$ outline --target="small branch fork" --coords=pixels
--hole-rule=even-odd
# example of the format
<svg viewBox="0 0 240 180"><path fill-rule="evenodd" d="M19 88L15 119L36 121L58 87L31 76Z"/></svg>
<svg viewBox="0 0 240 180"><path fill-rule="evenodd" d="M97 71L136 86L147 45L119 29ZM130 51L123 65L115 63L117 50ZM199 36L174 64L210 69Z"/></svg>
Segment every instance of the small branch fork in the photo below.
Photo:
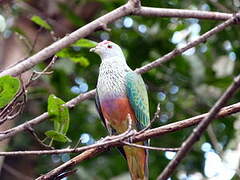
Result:
<svg viewBox="0 0 240 180"><path fill-rule="evenodd" d="M55 63L57 56L54 56L52 60L51 61L42 72L38 72L34 71L29 79L29 80L25 85L20 75L21 87L21 88L14 98L11 101L11 102L6 105L0 112L0 125L7 121L7 120L11 120L18 116L22 112L27 100L27 90L26 90L33 82L41 77L42 76L40 75L52 73L51 72L47 72L53 65Z"/></svg>

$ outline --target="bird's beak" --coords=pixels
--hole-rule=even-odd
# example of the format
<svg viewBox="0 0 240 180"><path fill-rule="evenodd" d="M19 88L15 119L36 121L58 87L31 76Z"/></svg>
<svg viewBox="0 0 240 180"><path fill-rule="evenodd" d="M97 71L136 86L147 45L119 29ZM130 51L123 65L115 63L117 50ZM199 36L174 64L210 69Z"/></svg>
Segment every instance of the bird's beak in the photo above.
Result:
<svg viewBox="0 0 240 180"><path fill-rule="evenodd" d="M95 52L96 48L95 46L94 48L92 48L88 51L92 52Z"/></svg>

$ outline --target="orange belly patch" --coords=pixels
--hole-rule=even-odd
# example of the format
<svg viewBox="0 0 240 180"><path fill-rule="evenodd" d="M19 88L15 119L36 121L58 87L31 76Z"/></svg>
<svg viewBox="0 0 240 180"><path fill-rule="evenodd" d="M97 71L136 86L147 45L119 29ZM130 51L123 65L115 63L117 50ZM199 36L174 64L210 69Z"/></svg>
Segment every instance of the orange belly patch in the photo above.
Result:
<svg viewBox="0 0 240 180"><path fill-rule="evenodd" d="M132 120L133 125L136 129L136 119L135 114L130 104L128 99L125 97L120 97L122 98L118 98L106 100L101 101L101 107L103 114L104 117L108 124L109 123L117 132L118 133L122 133L127 130L129 121L127 118L127 116L129 113Z"/></svg>

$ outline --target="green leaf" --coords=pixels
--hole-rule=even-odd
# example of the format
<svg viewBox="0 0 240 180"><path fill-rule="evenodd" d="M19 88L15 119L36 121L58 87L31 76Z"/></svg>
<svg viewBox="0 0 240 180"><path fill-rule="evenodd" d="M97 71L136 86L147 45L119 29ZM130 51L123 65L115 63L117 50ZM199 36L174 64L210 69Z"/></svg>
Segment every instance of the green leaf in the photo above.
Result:
<svg viewBox="0 0 240 180"><path fill-rule="evenodd" d="M88 65L90 64L88 59L87 58L82 56L80 53L73 50L71 49L73 48L65 48L63 49L56 54L58 57L62 58L66 58L70 60L75 63L78 63L84 67L90 66Z"/></svg>
<svg viewBox="0 0 240 180"><path fill-rule="evenodd" d="M69 127L69 121L70 121L68 108L62 105L66 103L65 102L59 98L54 95L50 95L48 99L48 111L49 115L54 122L54 128L55 130L64 134L66 134L67 131Z"/></svg>
<svg viewBox="0 0 240 180"><path fill-rule="evenodd" d="M90 66L88 65L90 64L87 58L83 57L75 57L77 58L74 57L69 59L76 63L78 63L84 67Z"/></svg>
<svg viewBox="0 0 240 180"><path fill-rule="evenodd" d="M70 139L62 133L56 132L58 131L50 130L48 131L46 131L45 134L47 137L51 138L56 141L63 142L71 142L71 139Z"/></svg>
<svg viewBox="0 0 240 180"><path fill-rule="evenodd" d="M44 20L40 17L38 16L32 16L31 21L32 21L42 27L48 30L52 30L52 27Z"/></svg>
<svg viewBox="0 0 240 180"><path fill-rule="evenodd" d="M15 96L19 90L20 88L20 80L17 78L13 77L9 75L7 75L0 78L0 108L1 108L7 105Z"/></svg>
<svg viewBox="0 0 240 180"><path fill-rule="evenodd" d="M11 30L25 37L27 37L25 32L20 28L16 26L12 26L14 27L11 27Z"/></svg>
<svg viewBox="0 0 240 180"><path fill-rule="evenodd" d="M77 46L81 47L90 48L95 47L97 44L97 42L91 40L85 39L81 39L77 41L73 44L71 45L73 46Z"/></svg>
<svg viewBox="0 0 240 180"><path fill-rule="evenodd" d="M56 57L57 56L61 58L70 58L71 56L71 50L68 49L70 48L65 48L60 51L56 53Z"/></svg>

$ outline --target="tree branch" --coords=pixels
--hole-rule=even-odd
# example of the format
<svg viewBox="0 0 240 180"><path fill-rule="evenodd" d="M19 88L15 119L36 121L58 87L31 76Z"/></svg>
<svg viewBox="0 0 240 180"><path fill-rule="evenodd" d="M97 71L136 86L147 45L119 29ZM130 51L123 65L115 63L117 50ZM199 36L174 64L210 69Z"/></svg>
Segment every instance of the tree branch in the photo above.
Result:
<svg viewBox="0 0 240 180"><path fill-rule="evenodd" d="M177 152L176 156L174 158L165 168L158 178L158 180L166 180L171 176L173 172L181 161L191 149L193 145L197 142L206 129L210 123L216 116L220 110L227 102L233 95L236 92L240 85L240 75L234 79L234 81L220 98L211 109L208 114L202 121L193 131L193 132L182 145L181 150ZM233 23L235 20L235 18L240 18L240 14L237 14L236 17L229 19L228 21Z"/></svg>
<svg viewBox="0 0 240 180"><path fill-rule="evenodd" d="M13 136L22 131L27 130L28 130L28 128L38 124L44 121L49 117L48 112L46 112L41 115L33 119L15 127L5 131L0 132L0 141L1 141L8 138ZM69 101L65 104L65 106L70 108L76 106L77 104L78 103L87 99L91 97L95 94L95 90L92 90L87 93L81 94L75 98Z"/></svg>
<svg viewBox="0 0 240 180"><path fill-rule="evenodd" d="M101 152L102 152L106 149L105 148L99 149L100 148L95 148L84 152L68 161L65 163L59 166L46 174L43 175L35 179L38 180L52 180L53 178L58 176L67 169L68 169L75 166L81 162L87 159L91 158L95 156Z"/></svg>
<svg viewBox="0 0 240 180"><path fill-rule="evenodd" d="M50 179L57 176L65 171L65 170L75 166L84 160L88 159L95 156L100 153L105 151L110 147L122 145L123 144L118 144L121 142L119 141L111 141L113 142L107 141L104 145L92 147L94 149L90 149L75 157L67 162L56 168L44 175L40 176L37 180L45 180ZM179 122L173 123L153 129L147 130L141 134L137 134L136 136L132 136L131 138L133 142L135 142L142 141L155 136L159 136L167 133L172 132L183 129L184 128L189 127L198 123L203 119L209 115L209 113L199 115ZM226 116L231 114L235 112L239 112L240 110L240 103L236 103L236 104L223 108L222 109L215 118L225 117ZM86 148L90 146L84 146L86 147L82 147L82 148ZM2 152L6 154L7 152Z"/></svg>
<svg viewBox="0 0 240 180"><path fill-rule="evenodd" d="M231 25L239 18L237 18L234 16L231 17L231 18L215 27L209 31L201 35L200 37L193 41L188 43L184 46L181 48L177 48L160 58L140 68L135 70L136 72L141 74L146 72L160 65L161 64L166 62L189 49L196 46L197 45L204 42L210 37L215 34L223 30L230 25Z"/></svg>
<svg viewBox="0 0 240 180"><path fill-rule="evenodd" d="M233 17L228 20L205 33L195 40L186 44L186 45L181 48L177 48L160 58L134 71L140 74L141 74L151 70L152 69L161 65L161 64L166 62L180 54L193 47L194 47L199 44L206 41L209 37L221 31L228 26L234 23L235 23L235 18ZM16 127L6 131L0 133L0 141L9 137L13 136L19 132L26 130L29 125L33 125L38 124L42 122L48 118L48 114L46 111L45 113L34 119ZM80 102L86 99L91 97L95 94L95 90L92 90L86 93L82 94L81 94L75 98L74 98L65 104L67 107L71 108L75 106Z"/></svg>
<svg viewBox="0 0 240 180"><path fill-rule="evenodd" d="M134 11L135 7L133 7L132 3L126 3L126 4L110 12L103 16L102 16L88 24L82 27L68 35L67 35L61 39L55 42L49 46L43 49L34 55L26 59L12 67L9 68L0 73L0 77L4 76L5 75L9 75L16 76L30 69L36 65L37 64L54 55L55 53L73 43L79 39L80 39L87 36L96 30L104 24L109 24L122 17L128 15Z"/></svg>
<svg viewBox="0 0 240 180"><path fill-rule="evenodd" d="M205 11L195 10L184 10L178 9L160 8L146 7L142 7L133 13L135 14L133 15L144 16L148 16L163 17L167 17L186 18L194 18L201 19L218 20L226 20L232 17L232 14L228 13L214 12Z"/></svg>
<svg viewBox="0 0 240 180"><path fill-rule="evenodd" d="M0 73L0 77L7 75L11 75L16 76L30 69L39 63L52 56L57 52L73 43L79 39L87 36L103 26L111 23L122 17L132 14L132 15L147 16L169 17L192 18L204 19L219 20L225 20L232 17L232 14L215 12L211 12L194 10L189 10L171 9L161 8L143 7L139 6L136 2L141 2L137 0L135 3L132 0L124 5L114 10L84 26L75 31L61 39L55 42L49 46L43 49L34 55L11 67L7 69Z"/></svg>
<svg viewBox="0 0 240 180"><path fill-rule="evenodd" d="M121 146L125 143L120 142L123 138L127 138L127 136L123 135L114 136L108 137L92 145L77 148L69 149L71 148L60 149L50 150L28 151L22 151L4 152L0 152L0 156L8 156L27 155L35 155L52 154L73 153L78 153L90 149L102 147L107 145L116 146ZM187 119L159 127L152 129L147 130L141 133L137 132L136 133L132 138L132 142L137 142L146 140L155 137L173 132L184 129L197 124L202 121L205 117L209 115L210 114L206 113L201 115L200 115ZM240 102L235 104L222 108L215 118L217 119L220 118L228 116L235 113L240 112Z"/></svg>

